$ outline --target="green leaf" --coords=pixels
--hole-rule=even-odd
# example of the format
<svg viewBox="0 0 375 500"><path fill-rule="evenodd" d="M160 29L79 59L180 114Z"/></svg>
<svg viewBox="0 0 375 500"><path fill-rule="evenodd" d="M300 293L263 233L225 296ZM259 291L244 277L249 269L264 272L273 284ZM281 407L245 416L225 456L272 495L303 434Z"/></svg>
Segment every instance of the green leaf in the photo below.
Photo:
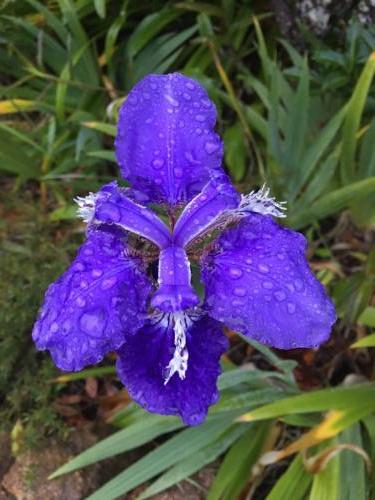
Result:
<svg viewBox="0 0 375 500"><path fill-rule="evenodd" d="M230 427L231 423L231 419L219 418L211 421L207 421L203 424L197 427L189 428L179 433L132 465L101 487L96 492L89 496L87 500L111 500L125 494L129 491L167 469L176 462L176 456L181 460L194 455Z"/></svg>
<svg viewBox="0 0 375 500"><path fill-rule="evenodd" d="M357 407L361 409L366 401L370 406L375 404L375 383L367 383L349 387L338 387L308 392L303 394L285 398L257 409L241 417L242 421L254 421L272 418L277 418L284 415L315 412L320 411L347 409L349 405L353 410Z"/></svg>
<svg viewBox="0 0 375 500"><path fill-rule="evenodd" d="M106 0L94 0L94 3L95 9L99 17L103 19L106 17Z"/></svg>
<svg viewBox="0 0 375 500"><path fill-rule="evenodd" d="M340 484L341 480L340 473L340 456L335 456L329 460L329 461L322 471L314 475L312 487L309 500L331 500L335 499L339 500L340 496ZM336 444L337 440L332 440L330 445Z"/></svg>
<svg viewBox="0 0 375 500"><path fill-rule="evenodd" d="M277 481L272 488L265 500L279 500L283 499L300 500L304 499L307 491L311 483L313 476L307 472L303 464L302 458L301 454L298 454L288 468Z"/></svg>
<svg viewBox="0 0 375 500"><path fill-rule="evenodd" d="M357 133L359 129L362 115L370 87L375 71L375 51L369 57L363 69L350 100L343 128L341 159L341 173L342 181L344 185L354 180L355 176L355 156L357 144Z"/></svg>
<svg viewBox="0 0 375 500"><path fill-rule="evenodd" d="M142 412L136 422L104 439L88 449L55 471L49 478L54 478L75 470L100 461L104 459L136 448L164 434L183 427L183 423L178 418L174 417L159 416Z"/></svg>
<svg viewBox="0 0 375 500"><path fill-rule="evenodd" d="M77 216L77 205L76 205L70 204L72 205L66 205L62 207L60 207L54 210L49 214L49 218L51 221L55 221L66 220L75 219Z"/></svg>
<svg viewBox="0 0 375 500"><path fill-rule="evenodd" d="M299 213L294 214L288 219L290 224L295 228L299 228L307 225L315 220L318 220L338 212L349 205L353 198L357 196L365 196L371 193L375 193L375 177L370 178L355 182L344 187L333 191L327 194L311 205L310 207L303 210Z"/></svg>
<svg viewBox="0 0 375 500"><path fill-rule="evenodd" d="M375 327L375 307L371 306L368 306L362 313L358 319L358 322L371 327Z"/></svg>
<svg viewBox="0 0 375 500"><path fill-rule="evenodd" d="M225 146L225 160L231 175L236 182L240 181L243 177L246 171L246 147L241 124L238 120L235 124L225 130L223 138Z"/></svg>
<svg viewBox="0 0 375 500"><path fill-rule="evenodd" d="M163 9L160 11L149 15L142 20L134 31L129 39L128 46L127 45L129 56L133 59L147 43L152 39L168 24L181 14L179 11L170 9Z"/></svg>
<svg viewBox="0 0 375 500"><path fill-rule="evenodd" d="M362 457L350 450L343 450L340 454L340 500L355 500L368 498L366 491L366 474L364 461ZM364 449L364 444L361 433L361 427L359 423L344 430L338 437L339 444L350 444Z"/></svg>
<svg viewBox="0 0 375 500"><path fill-rule="evenodd" d="M117 132L117 128L115 125L111 125L103 122L87 121L85 122L81 122L82 125L88 128L90 128L98 131L111 136L115 137Z"/></svg>
<svg viewBox="0 0 375 500"><path fill-rule="evenodd" d="M249 478L249 472L258 460L269 430L269 423L263 423L261 424L251 425L243 436L234 444L226 455L212 484L207 496L207 500L218 500L222 498L236 498Z"/></svg>
<svg viewBox="0 0 375 500"><path fill-rule="evenodd" d="M160 477L139 496L137 500L143 500L159 493L185 479L215 460L219 456L235 441L243 435L247 428L247 426L234 425L211 443L187 459L180 461Z"/></svg>

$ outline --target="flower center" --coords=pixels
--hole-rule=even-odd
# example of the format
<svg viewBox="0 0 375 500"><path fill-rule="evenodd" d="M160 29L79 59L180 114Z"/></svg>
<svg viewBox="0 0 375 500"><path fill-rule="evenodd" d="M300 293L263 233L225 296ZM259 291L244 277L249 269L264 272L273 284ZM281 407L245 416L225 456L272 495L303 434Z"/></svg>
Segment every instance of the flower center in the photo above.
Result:
<svg viewBox="0 0 375 500"><path fill-rule="evenodd" d="M186 331L192 324L192 318L187 314L183 312L178 312L174 313L166 314L168 323L169 324L173 323L174 335L174 342L175 348L173 356L166 368L166 372L164 386L168 383L172 376L177 372L181 380L185 378L188 365L188 360L189 354L186 345Z"/></svg>

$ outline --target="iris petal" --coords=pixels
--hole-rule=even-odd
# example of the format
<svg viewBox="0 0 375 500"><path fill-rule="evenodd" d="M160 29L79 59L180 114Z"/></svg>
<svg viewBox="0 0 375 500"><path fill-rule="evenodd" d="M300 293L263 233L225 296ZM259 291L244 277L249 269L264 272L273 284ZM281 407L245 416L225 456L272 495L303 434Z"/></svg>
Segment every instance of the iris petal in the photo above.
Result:
<svg viewBox="0 0 375 500"><path fill-rule="evenodd" d="M207 230L227 210L236 208L239 204L240 196L232 185L227 175L222 174L216 176L207 183L199 194L194 198L190 202L184 209L179 218L175 226L173 234L173 241L178 245L185 246L193 239L199 236Z"/></svg>
<svg viewBox="0 0 375 500"><path fill-rule="evenodd" d="M168 415L179 415L187 425L197 425L203 421L210 405L215 403L219 396L216 384L220 369L219 360L221 355L227 348L227 340L219 323L212 319L204 317L193 323L186 336L187 348L189 354L188 365L185 378L181 380L176 372L165 385L166 369L174 350L174 333L171 327L166 327L164 323L154 324L151 321L134 336L120 349L117 367L119 377L128 390L131 397L148 411Z"/></svg>
<svg viewBox="0 0 375 500"><path fill-rule="evenodd" d="M335 318L334 306L320 283L311 272L305 257L306 241L301 234L279 226L270 217L252 213L235 228L225 231L217 241L215 249L206 255L202 262L202 275L206 292L205 307L209 314L229 327L261 342L282 349L316 346L327 340Z"/></svg>
<svg viewBox="0 0 375 500"><path fill-rule="evenodd" d="M144 193L151 202L166 203L171 206L188 201L205 185L213 171L221 170L222 150L222 142L214 130L216 119L216 110L203 87L193 80L178 73L166 75L149 75L142 80L132 89L121 109L118 125L118 131L115 143L117 158L121 168L122 176L130 182L134 188Z"/></svg>
<svg viewBox="0 0 375 500"><path fill-rule="evenodd" d="M138 259L127 257L124 253L125 245L119 232L112 227L107 230L90 230L86 241L81 247L72 265L57 281L48 288L40 314L33 330L33 338L39 350L49 350L55 363L60 369L68 371L77 371L88 365L99 362L108 352L119 348L125 341L127 337L135 333L145 322L147 300L151 290L150 282L142 270L141 263Z"/></svg>
<svg viewBox="0 0 375 500"><path fill-rule="evenodd" d="M116 182L112 182L101 189L97 195L95 206L94 220L109 224L114 224L122 228L144 237L155 243L158 247L162 248L168 245L171 239L168 227L150 210L127 197L124 190L118 187Z"/></svg>

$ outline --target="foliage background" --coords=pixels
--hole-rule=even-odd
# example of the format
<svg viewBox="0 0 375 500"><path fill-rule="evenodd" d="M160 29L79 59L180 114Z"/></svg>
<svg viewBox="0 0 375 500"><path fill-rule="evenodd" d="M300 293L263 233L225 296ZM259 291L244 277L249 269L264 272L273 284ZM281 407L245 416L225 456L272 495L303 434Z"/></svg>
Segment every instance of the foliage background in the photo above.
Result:
<svg viewBox="0 0 375 500"><path fill-rule="evenodd" d="M373 79L375 68L375 31L369 10L343 1L340 13L333 5L326 27L314 22L314 15L303 10L303 3L233 1L187 2L90 0L5 1L0 9L0 149L2 233L0 296L2 315L0 338L0 414L3 428L13 429L14 450L38 444L42 438L57 433L65 435L79 422L103 418L99 401L110 383L121 409L110 412L110 421L121 429L58 472L63 473L158 439L160 446L94 493L91 498L113 498L159 476L143 493L142 499L173 485L219 457L224 457L207 497L232 499L244 492L257 498L368 498L374 494L372 475L366 472L375 451L373 356L375 253L372 245L375 214L375 93ZM162 73L179 70L203 82L219 111L218 130L225 140L225 165L241 191L248 191L267 182L276 198L288 201L288 225L303 230L310 240L309 262L336 302L339 319L331 341L317 351L273 352L230 333L232 347L220 382L223 396L203 426L184 430L177 419L148 415L128 402L113 376L111 358L99 369L50 383L58 374L46 356L35 353L29 336L45 288L66 266L82 238L83 227L76 220L72 197L95 189L118 174L112 150L118 110L129 89L148 72ZM94 376L99 388L88 407L71 412L66 398L80 392ZM321 2L309 2L321 21L324 17ZM273 449L285 450L281 454L263 455Z"/></svg>

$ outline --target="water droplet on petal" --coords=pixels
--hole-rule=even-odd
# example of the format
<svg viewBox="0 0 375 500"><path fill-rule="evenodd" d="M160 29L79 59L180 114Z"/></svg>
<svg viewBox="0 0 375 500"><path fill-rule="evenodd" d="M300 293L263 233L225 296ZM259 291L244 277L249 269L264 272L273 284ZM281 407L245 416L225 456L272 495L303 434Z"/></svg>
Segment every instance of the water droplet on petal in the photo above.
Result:
<svg viewBox="0 0 375 500"><path fill-rule="evenodd" d="M293 314L295 312L296 308L295 304L290 302L288 302L287 307L288 313Z"/></svg>
<svg viewBox="0 0 375 500"><path fill-rule="evenodd" d="M269 272L269 268L266 264L262 264L262 263L258 265L258 269L263 273L267 273Z"/></svg>
<svg viewBox="0 0 375 500"><path fill-rule="evenodd" d="M201 135L202 133L202 129L200 128L196 128L195 132L196 132L197 135Z"/></svg>
<svg viewBox="0 0 375 500"><path fill-rule="evenodd" d="M197 114L196 116L195 114L195 119L200 122L204 122L205 120L205 116L201 114Z"/></svg>
<svg viewBox="0 0 375 500"><path fill-rule="evenodd" d="M138 103L138 99L136 95L132 94L134 95L129 96L128 99L129 103L133 105L136 105Z"/></svg>
<svg viewBox="0 0 375 500"><path fill-rule="evenodd" d="M239 296L237 297L242 297L246 296L247 292L245 288L243 287L235 287L233 290L234 295Z"/></svg>
<svg viewBox="0 0 375 500"><path fill-rule="evenodd" d="M192 82L187 82L186 85L187 88L191 90L194 90L195 86Z"/></svg>
<svg viewBox="0 0 375 500"><path fill-rule="evenodd" d="M78 296L76 300L76 304L80 307L85 307L86 303L86 301L83 297L79 296Z"/></svg>
<svg viewBox="0 0 375 500"><path fill-rule="evenodd" d="M301 291L303 288L303 284L302 280L298 279L297 278L294 282L295 286L297 290L297 291Z"/></svg>
<svg viewBox="0 0 375 500"><path fill-rule="evenodd" d="M229 267L229 274L231 278L235 279L239 279L243 275L243 271L239 268L235 267L231 267L230 269Z"/></svg>
<svg viewBox="0 0 375 500"><path fill-rule="evenodd" d="M111 278L104 279L101 285L101 289L103 290L107 290L111 288L116 284L117 280L117 278L115 277L109 277Z"/></svg>
<svg viewBox="0 0 375 500"><path fill-rule="evenodd" d="M263 282L262 286L264 287L262 288L268 289L272 289L273 287L273 283L269 281L264 281L266 282Z"/></svg>
<svg viewBox="0 0 375 500"><path fill-rule="evenodd" d="M219 143L210 142L206 142L204 147L206 152L209 154L213 154L215 152L219 149Z"/></svg>
<svg viewBox="0 0 375 500"><path fill-rule="evenodd" d="M107 202L102 205L102 206L98 208L97 214L99 219L103 220L103 219L110 222L117 222L121 219L121 215L119 209L113 203Z"/></svg>
<svg viewBox="0 0 375 500"><path fill-rule="evenodd" d="M174 168L174 174L176 178L182 178L183 176L183 169L179 167L175 167L177 168Z"/></svg>
<svg viewBox="0 0 375 500"><path fill-rule="evenodd" d="M57 322L53 322L50 327L50 329L51 333L55 333L59 330L59 326Z"/></svg>
<svg viewBox="0 0 375 500"><path fill-rule="evenodd" d="M174 107L179 107L179 102L175 99L169 94L165 94L165 97L168 102Z"/></svg>
<svg viewBox="0 0 375 500"><path fill-rule="evenodd" d="M79 262L77 263L73 266L73 268L74 270L79 271L84 271L85 269L85 265L83 263Z"/></svg>
<svg viewBox="0 0 375 500"><path fill-rule="evenodd" d="M81 317L79 323L82 330L90 335L97 337L102 335L106 322L106 312L102 309L97 309L84 313Z"/></svg>
<svg viewBox="0 0 375 500"><path fill-rule="evenodd" d="M190 100L191 98L190 94L189 94L185 92L184 91L183 96L186 100Z"/></svg>
<svg viewBox="0 0 375 500"><path fill-rule="evenodd" d="M96 278L100 277L103 273L104 272L100 269L93 269L91 273L94 278Z"/></svg>
<svg viewBox="0 0 375 500"><path fill-rule="evenodd" d="M164 164L164 160L160 158L161 159L157 158L159 159L155 159L152 161L152 165L155 169L159 169L162 168Z"/></svg>
<svg viewBox="0 0 375 500"><path fill-rule="evenodd" d="M281 302L281 301L285 300L286 296L285 292L281 290L279 290L275 292L274 295L276 299L277 300Z"/></svg>

